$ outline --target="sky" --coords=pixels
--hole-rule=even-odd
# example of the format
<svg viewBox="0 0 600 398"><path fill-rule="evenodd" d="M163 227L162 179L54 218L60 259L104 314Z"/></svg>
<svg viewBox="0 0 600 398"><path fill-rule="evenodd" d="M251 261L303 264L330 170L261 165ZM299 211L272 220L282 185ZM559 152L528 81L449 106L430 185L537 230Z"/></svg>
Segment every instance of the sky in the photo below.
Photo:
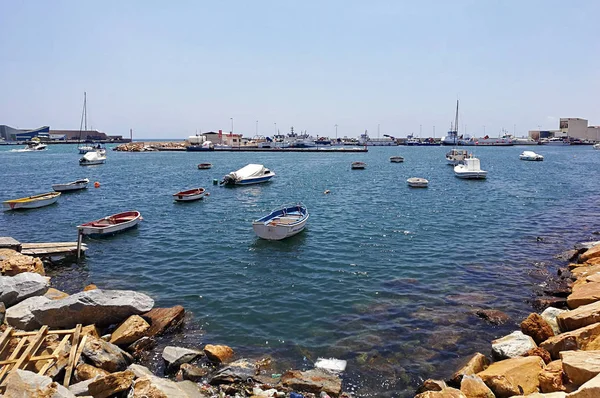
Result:
<svg viewBox="0 0 600 398"><path fill-rule="evenodd" d="M371 136L387 134L398 137L414 134L421 137L443 136L454 119L456 100L460 100L459 131L475 136L496 136L505 130L520 136L537 129L557 129L559 117L580 117L600 125L600 2L596 0L459 0L385 1L373 0L237 1L67 0L0 1L0 123L20 128L80 129L84 90L87 94L88 127L111 134L128 136L131 128L135 138L161 138L182 139L197 132L231 130L249 137L293 130L328 137L340 136L356 137L367 130Z"/></svg>

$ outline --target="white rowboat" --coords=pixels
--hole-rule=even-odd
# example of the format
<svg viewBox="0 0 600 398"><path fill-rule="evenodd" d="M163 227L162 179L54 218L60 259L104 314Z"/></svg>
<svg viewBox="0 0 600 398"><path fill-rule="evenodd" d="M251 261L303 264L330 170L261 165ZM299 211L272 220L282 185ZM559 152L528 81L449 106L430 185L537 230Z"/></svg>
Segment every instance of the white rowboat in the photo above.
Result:
<svg viewBox="0 0 600 398"><path fill-rule="evenodd" d="M53 184L52 186L53 190L59 192L79 190L87 188L88 182L89 184L89 179L86 178L63 184Z"/></svg>
<svg viewBox="0 0 600 398"><path fill-rule="evenodd" d="M179 201L183 202L188 201L193 201L201 199L208 194L204 188L195 188L193 189L179 192L173 195L175 201Z"/></svg>
<svg viewBox="0 0 600 398"><path fill-rule="evenodd" d="M267 240L281 240L299 233L305 228L309 215L306 207L300 203L296 205L286 205L274 210L268 215L253 222L253 229L256 235Z"/></svg>
<svg viewBox="0 0 600 398"><path fill-rule="evenodd" d="M407 182L410 187L421 188L426 188L428 185L428 180L423 178L412 177L414 178L408 178Z"/></svg>
<svg viewBox="0 0 600 398"><path fill-rule="evenodd" d="M60 192L50 192L23 198L8 200L3 202L3 207L8 210L29 209L42 207L50 205L56 202L61 194Z"/></svg>
<svg viewBox="0 0 600 398"><path fill-rule="evenodd" d="M110 216L108 216L98 220L82 224L77 227L82 235L99 236L106 236L132 228L136 227L142 220L141 213L137 211L129 211L127 212L120 213Z"/></svg>

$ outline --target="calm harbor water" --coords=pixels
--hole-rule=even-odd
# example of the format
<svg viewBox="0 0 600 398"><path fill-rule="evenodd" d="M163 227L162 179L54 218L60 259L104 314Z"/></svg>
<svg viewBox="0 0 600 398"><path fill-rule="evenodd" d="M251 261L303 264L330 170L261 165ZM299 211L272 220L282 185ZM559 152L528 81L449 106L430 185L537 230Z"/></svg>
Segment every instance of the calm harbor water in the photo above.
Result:
<svg viewBox="0 0 600 398"><path fill-rule="evenodd" d="M344 387L358 396L409 397L424 378L449 376L463 358L479 351L488 355L490 340L518 329L518 322L532 311L530 303L534 288L545 281L557 265L552 255L570 248L575 241L598 239L600 212L598 182L600 153L588 146L533 148L546 157L543 162L520 162L519 153L532 147L471 148L489 174L487 181L466 181L455 178L444 157L447 147L371 147L368 153L179 153L175 152L127 153L109 151L105 165L80 167L75 145L55 145L41 153L10 153L14 147L0 147L0 198L4 200L50 191L50 184L88 177L102 186L62 196L57 204L36 210L0 213L0 236L12 236L24 242L76 240L76 224L126 210L139 209L145 219L138 229L111 238L88 241L87 258L80 264L51 271L55 285L73 293L92 281L102 288L139 290L152 296L160 306L182 304L194 315L183 342L228 344L244 357L271 354L280 367L308 367L320 356L349 360ZM312 214L306 231L281 243L258 240L252 232L251 222L279 204L302 201ZM212 186L212 180L249 163L262 163L278 175L268 184L230 188ZM513 321L494 328L472 314L477 308L500 309L512 317ZM211 196L194 203L173 203L171 194L181 189L206 186ZM428 189L410 189L406 184L407 177L429 178ZM367 170L350 170L350 162L358 160L368 163ZM199 162L214 163L211 170L196 170ZM391 155L405 156L405 163L389 163Z"/></svg>

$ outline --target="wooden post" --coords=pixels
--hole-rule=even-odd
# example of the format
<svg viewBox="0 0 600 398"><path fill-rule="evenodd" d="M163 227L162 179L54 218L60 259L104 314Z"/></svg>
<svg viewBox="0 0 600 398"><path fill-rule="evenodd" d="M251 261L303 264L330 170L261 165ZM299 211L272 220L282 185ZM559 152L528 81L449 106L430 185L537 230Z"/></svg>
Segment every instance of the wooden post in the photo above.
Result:
<svg viewBox="0 0 600 398"><path fill-rule="evenodd" d="M82 230L78 229L77 248L77 262L79 262L81 258L82 250L81 248L82 244L83 235Z"/></svg>

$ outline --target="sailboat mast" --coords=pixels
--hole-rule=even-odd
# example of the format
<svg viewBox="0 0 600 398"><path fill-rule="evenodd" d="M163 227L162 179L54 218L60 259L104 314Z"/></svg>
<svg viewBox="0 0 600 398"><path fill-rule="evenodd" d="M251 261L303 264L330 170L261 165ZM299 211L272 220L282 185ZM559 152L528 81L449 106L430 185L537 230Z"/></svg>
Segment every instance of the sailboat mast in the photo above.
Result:
<svg viewBox="0 0 600 398"><path fill-rule="evenodd" d="M86 96L86 92L84 92L84 119L85 117L84 131L87 131L87 108L86 101L87 103Z"/></svg>
<svg viewBox="0 0 600 398"><path fill-rule="evenodd" d="M458 114L459 104L459 100L457 100L456 114L455 117L455 129L458 136Z"/></svg>

